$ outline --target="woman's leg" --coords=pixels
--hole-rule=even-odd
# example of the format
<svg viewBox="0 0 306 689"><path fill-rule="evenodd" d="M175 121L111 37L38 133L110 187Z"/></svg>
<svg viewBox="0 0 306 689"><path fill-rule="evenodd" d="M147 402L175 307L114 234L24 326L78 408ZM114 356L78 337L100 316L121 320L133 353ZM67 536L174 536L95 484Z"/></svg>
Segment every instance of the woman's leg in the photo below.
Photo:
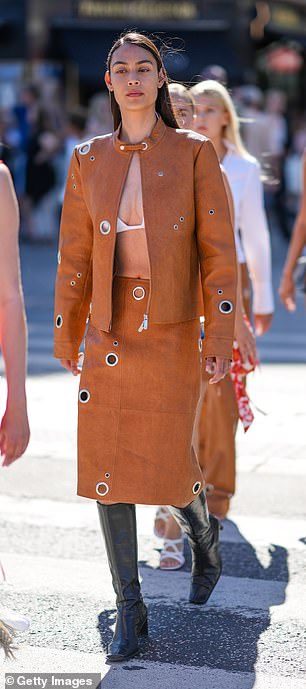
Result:
<svg viewBox="0 0 306 689"><path fill-rule="evenodd" d="M105 542L114 590L116 594L117 618L114 636L109 648L108 659L115 662L127 659L137 654L139 649L138 637L143 634L147 634L147 611L142 598L138 574L138 558L135 505L122 503L108 504L97 502L100 523Z"/></svg>
<svg viewBox="0 0 306 689"><path fill-rule="evenodd" d="M192 552L192 580L189 601L198 604L205 604L208 600L221 574L222 568L222 564L219 549L219 522L213 515L209 515L204 491L202 491L193 502L185 507L179 507L171 506L170 510L187 536Z"/></svg>

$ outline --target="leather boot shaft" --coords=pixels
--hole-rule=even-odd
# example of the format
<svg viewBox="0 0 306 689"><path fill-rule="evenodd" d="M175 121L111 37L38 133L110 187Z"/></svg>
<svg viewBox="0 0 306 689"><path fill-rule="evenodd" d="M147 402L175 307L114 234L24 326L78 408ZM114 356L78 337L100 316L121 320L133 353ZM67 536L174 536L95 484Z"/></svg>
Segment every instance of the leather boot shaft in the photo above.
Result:
<svg viewBox="0 0 306 689"><path fill-rule="evenodd" d="M222 564L219 549L219 522L213 515L209 515L207 507L206 497L203 490L195 500L184 508L180 508L171 506L170 509L182 529L187 535L192 554L192 578L189 601L193 603L201 604L205 604L208 600L221 574L222 568Z"/></svg>
<svg viewBox="0 0 306 689"><path fill-rule="evenodd" d="M98 512L114 588L116 594L117 614L116 626L113 639L109 647L108 660L115 662L126 660L137 654L139 650L139 636L148 633L147 618L147 610L142 598L138 574L138 556L135 505L122 503L110 505L104 505L98 502Z"/></svg>

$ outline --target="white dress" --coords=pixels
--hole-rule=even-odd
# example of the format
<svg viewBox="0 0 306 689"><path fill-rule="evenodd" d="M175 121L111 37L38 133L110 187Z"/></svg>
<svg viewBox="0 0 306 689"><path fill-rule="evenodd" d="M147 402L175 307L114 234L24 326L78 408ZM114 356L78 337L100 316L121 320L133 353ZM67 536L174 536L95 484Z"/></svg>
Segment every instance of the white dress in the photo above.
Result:
<svg viewBox="0 0 306 689"><path fill-rule="evenodd" d="M237 255L239 263L247 263L251 279L253 291L253 310L255 314L265 314L272 313L274 309L272 285L271 254L270 239L264 205L263 188L260 176L260 167L256 159L250 156L245 158L238 154L234 146L228 142L224 141L227 148L227 152L222 161L222 165L227 175L233 197L235 216L235 235Z"/></svg>

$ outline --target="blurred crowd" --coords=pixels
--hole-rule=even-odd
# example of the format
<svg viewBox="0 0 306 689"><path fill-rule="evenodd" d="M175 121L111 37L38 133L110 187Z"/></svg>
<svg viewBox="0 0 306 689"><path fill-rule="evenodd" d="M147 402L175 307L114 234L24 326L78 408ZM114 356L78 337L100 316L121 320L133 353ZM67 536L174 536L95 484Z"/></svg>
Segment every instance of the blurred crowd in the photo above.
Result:
<svg viewBox="0 0 306 689"><path fill-rule="evenodd" d="M24 83L16 93L15 102L6 106L1 98L0 117L0 135L1 147L0 156L8 165L13 176L21 211L21 237L23 241L42 242L57 241L59 221L69 160L75 144L97 135L111 131L112 125L108 95L102 91L91 97L87 106L66 107L62 84L54 76L36 83ZM306 113L289 113L285 95L282 91L270 90L264 93L255 85L245 85L233 89L232 94L241 120L241 132L247 148L260 162L265 188L267 210L271 220L285 239L289 239L294 219L298 209L302 184L301 157L306 144ZM206 78L214 78L226 84L226 74L222 67L208 66Z"/></svg>

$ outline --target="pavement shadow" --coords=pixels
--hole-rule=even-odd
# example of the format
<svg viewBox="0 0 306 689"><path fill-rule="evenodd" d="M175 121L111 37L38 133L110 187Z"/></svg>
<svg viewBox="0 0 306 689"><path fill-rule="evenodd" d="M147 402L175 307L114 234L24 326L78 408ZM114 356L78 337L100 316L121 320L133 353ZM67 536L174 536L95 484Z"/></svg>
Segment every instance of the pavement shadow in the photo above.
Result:
<svg viewBox="0 0 306 689"><path fill-rule="evenodd" d="M203 608L186 603L189 585L189 573L191 562L190 551L186 543L186 566L178 572L162 572L145 563L141 562L142 585L149 608L150 639L141 648L139 656L128 663L110 666L110 671L101 682L100 689L131 689L140 686L144 689L174 685L178 689L193 686L192 676L195 671L198 689L210 689L212 685L222 689L228 689L230 672L235 678L235 689L252 689L256 681L255 665L258 659L258 642L265 631L269 628L271 620L270 607L283 604L289 578L286 549L277 545L272 545L262 553L246 540L233 521L226 520L223 541L221 545L223 561L223 576L208 605ZM116 610L109 610L99 615L99 629L103 645L107 645L111 639ZM270 672L277 675L280 669L278 657L274 668L269 666ZM262 564L262 560L269 560L267 566ZM165 672L169 680L165 684Z"/></svg>

